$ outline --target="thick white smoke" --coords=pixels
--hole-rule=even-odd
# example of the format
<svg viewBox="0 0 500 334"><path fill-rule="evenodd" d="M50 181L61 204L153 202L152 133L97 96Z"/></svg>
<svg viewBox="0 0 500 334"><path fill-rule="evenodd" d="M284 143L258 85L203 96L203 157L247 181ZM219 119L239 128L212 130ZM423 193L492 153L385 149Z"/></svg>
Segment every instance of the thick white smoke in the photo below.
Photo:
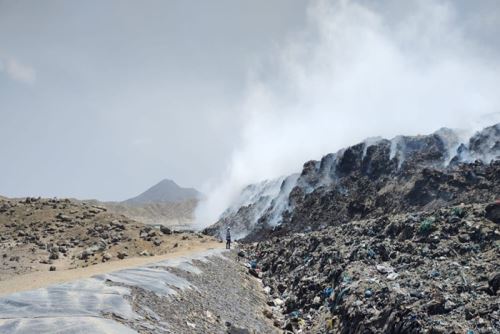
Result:
<svg viewBox="0 0 500 334"><path fill-rule="evenodd" d="M316 2L310 7L307 29L282 45L271 62L254 71L248 87L247 98L241 104L245 121L240 144L234 151L226 169L206 190L209 198L197 208L197 220L201 227L213 223L245 185L265 179L300 171L303 163L373 136L393 137L399 134L428 134L444 126L456 128L475 128L499 121L500 85L499 64L478 56L475 44L465 39L451 2L441 1L409 1L411 12L402 13L398 19L388 20L385 15L356 1L336 1L332 2Z"/></svg>

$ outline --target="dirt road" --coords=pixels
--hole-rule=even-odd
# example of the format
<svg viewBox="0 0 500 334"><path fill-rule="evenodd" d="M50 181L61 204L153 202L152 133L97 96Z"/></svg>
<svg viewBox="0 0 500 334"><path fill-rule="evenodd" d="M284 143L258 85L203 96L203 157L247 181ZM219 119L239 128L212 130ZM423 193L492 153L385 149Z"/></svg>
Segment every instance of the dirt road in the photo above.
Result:
<svg viewBox="0 0 500 334"><path fill-rule="evenodd" d="M14 276L6 280L0 281L0 296L2 296L17 292L31 290L40 288L59 283L67 282L79 279L86 278L99 274L103 274L127 268L134 267L173 258L187 256L193 253L215 248L223 248L224 244L214 241L210 241L205 243L191 245L188 243L182 245L176 250L170 253L156 256L127 258L119 261L115 261L97 264L83 268L70 269L58 271L35 272L22 275Z"/></svg>

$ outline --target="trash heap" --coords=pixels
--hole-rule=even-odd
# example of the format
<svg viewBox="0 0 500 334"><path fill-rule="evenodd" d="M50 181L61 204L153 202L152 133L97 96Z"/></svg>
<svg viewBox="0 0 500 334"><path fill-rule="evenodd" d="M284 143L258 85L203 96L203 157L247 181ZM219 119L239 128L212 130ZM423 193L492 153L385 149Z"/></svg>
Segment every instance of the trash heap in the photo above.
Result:
<svg viewBox="0 0 500 334"><path fill-rule="evenodd" d="M274 320L275 325L290 333L500 333L500 202L451 206L430 211L382 216L375 218L333 225L314 232L290 234L247 245L245 249L249 270L254 276L261 277L272 311L265 315Z"/></svg>
<svg viewBox="0 0 500 334"><path fill-rule="evenodd" d="M247 186L231 206L216 223L204 230L207 235L220 236L229 225L236 236L247 242L266 240L271 236L281 237L290 234L317 230L333 224L346 223L355 220L375 219L384 215L431 210L462 204L486 203L496 200L500 193L500 123L479 131L467 140L453 130L442 129L430 135L408 136L399 136L390 140L374 138L327 155L317 161L312 160L305 163L300 174L293 174L286 177Z"/></svg>

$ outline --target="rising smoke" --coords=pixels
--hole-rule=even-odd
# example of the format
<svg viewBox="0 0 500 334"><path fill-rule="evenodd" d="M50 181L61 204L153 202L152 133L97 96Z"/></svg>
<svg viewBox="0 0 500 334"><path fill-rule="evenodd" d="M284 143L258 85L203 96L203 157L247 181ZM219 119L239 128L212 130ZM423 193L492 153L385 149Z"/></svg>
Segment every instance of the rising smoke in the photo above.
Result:
<svg viewBox="0 0 500 334"><path fill-rule="evenodd" d="M252 72L242 110L245 120L240 143L233 153L226 170L204 190L208 197L197 209L197 222L201 227L213 223L246 184L300 171L303 163L375 135L390 138L400 134L410 135L430 133L443 126L473 130L499 121L500 99L497 88L500 84L500 67L497 61L479 56L479 47L466 37L451 1L415 1L407 2L412 8L391 19L378 8L371 8L359 1L314 2L309 9L307 28L280 46L274 57Z"/></svg>

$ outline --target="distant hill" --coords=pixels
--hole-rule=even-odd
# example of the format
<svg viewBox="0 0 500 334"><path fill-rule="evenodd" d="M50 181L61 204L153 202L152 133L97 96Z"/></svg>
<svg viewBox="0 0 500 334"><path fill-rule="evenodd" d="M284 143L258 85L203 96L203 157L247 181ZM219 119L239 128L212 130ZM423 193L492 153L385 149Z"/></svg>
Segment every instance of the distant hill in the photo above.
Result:
<svg viewBox="0 0 500 334"><path fill-rule="evenodd" d="M179 186L173 180L165 179L147 190L136 197L123 201L122 204L134 205L136 204L143 205L141 204L164 203L175 203L193 200L199 200L203 195L195 189L191 188L184 188Z"/></svg>
<svg viewBox="0 0 500 334"><path fill-rule="evenodd" d="M183 188L170 179L165 179L137 196L121 202L101 202L94 200L87 200L87 202L103 206L107 208L110 213L121 214L140 222L147 224L159 224L181 229L189 228L194 220L194 212L199 200L204 196L194 188Z"/></svg>

